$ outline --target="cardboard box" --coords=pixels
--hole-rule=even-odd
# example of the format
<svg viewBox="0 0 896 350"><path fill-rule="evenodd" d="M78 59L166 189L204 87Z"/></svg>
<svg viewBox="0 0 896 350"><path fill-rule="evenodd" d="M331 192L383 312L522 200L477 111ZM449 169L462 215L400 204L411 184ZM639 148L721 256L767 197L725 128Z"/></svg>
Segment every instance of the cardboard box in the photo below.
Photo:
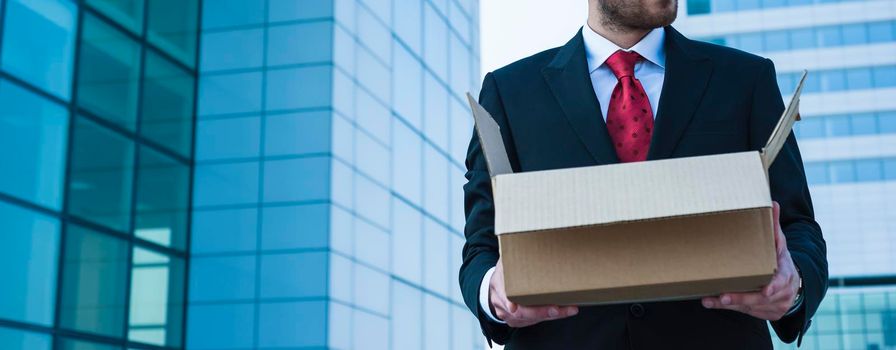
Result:
<svg viewBox="0 0 896 350"><path fill-rule="evenodd" d="M523 305L559 304L572 305L687 299L728 292L757 290L769 282L777 267L772 217L772 206L767 171L798 118L799 95L806 75L805 70L798 87L763 150L715 155L519 173L513 174L496 121L468 94L478 134L491 176L495 211L495 230L503 263L506 293L510 300Z"/></svg>

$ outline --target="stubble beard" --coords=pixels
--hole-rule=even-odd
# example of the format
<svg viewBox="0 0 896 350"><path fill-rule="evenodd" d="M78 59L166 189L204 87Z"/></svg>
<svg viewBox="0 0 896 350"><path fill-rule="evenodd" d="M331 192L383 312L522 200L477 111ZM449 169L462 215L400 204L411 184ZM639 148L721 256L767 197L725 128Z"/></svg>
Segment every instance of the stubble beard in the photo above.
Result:
<svg viewBox="0 0 896 350"><path fill-rule="evenodd" d="M649 30L669 25L677 18L677 0L661 0L662 3L659 9L652 11L644 5L642 1L630 0L598 0L598 10L602 12L601 21L602 25L611 30L617 31L640 30Z"/></svg>

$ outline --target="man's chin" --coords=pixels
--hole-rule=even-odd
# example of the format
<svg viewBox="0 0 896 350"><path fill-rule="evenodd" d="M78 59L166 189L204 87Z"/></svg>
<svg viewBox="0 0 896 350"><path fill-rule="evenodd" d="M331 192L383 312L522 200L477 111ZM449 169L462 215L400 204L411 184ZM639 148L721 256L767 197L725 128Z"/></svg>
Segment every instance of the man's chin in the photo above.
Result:
<svg viewBox="0 0 896 350"><path fill-rule="evenodd" d="M661 13L651 17L651 21L647 21L641 28L644 29L651 29L663 27L670 25L674 22L677 17L677 11L674 10L670 13Z"/></svg>

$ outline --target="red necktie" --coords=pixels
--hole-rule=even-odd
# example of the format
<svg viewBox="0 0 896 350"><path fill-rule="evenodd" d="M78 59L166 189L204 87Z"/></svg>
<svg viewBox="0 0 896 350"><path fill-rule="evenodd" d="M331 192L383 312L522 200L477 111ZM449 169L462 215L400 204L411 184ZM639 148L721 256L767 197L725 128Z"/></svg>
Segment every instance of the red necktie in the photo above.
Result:
<svg viewBox="0 0 896 350"><path fill-rule="evenodd" d="M629 52L618 50L605 61L618 80L609 103L606 122L609 134L614 144L617 155L621 162L630 162L646 160L654 123L652 109L642 84L634 76L634 64L643 58L633 50Z"/></svg>

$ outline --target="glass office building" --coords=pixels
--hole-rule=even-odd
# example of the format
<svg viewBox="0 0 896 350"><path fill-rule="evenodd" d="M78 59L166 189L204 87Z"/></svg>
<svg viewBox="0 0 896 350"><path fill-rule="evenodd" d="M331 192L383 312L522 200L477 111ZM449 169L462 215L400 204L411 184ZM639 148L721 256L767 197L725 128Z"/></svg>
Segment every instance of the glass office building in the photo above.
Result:
<svg viewBox="0 0 896 350"><path fill-rule="evenodd" d="M676 27L690 37L736 48L770 58L775 62L781 91L788 99L803 68L810 71L801 101L802 120L794 128L799 140L818 220L825 234L832 281L827 297L821 306L802 347L809 349L896 349L896 208L893 201L896 196L896 2L889 0L870 1L840 0L689 0L682 3ZM794 347L777 344L781 349Z"/></svg>
<svg viewBox="0 0 896 350"><path fill-rule="evenodd" d="M479 84L477 1L467 0L304 0L218 0L203 3L198 102L187 337L187 349L321 348L342 349L450 349L481 348L483 343L475 320L462 301L457 281L463 235L463 160L473 125L462 95Z"/></svg>
<svg viewBox="0 0 896 350"><path fill-rule="evenodd" d="M199 13L199 1L181 0L114 1L108 0L0 0L0 171L0 340L0 348L33 350L178 349L184 345L186 267L189 248L189 215Z"/></svg>
<svg viewBox="0 0 896 350"><path fill-rule="evenodd" d="M464 305L456 282L463 236L463 160L473 127L462 94L479 86L478 1L465 0L0 0L0 278L0 348L13 350L212 349L463 349L483 346L477 323Z"/></svg>

